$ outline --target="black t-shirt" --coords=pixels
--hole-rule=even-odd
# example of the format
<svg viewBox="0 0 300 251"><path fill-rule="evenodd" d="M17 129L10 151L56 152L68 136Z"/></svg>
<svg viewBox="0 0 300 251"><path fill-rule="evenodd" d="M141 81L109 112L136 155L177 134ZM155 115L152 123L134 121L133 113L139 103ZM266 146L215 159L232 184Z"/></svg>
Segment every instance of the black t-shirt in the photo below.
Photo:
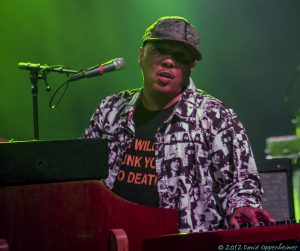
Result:
<svg viewBox="0 0 300 251"><path fill-rule="evenodd" d="M165 109L157 111L152 111L145 109L141 101L137 105L137 107L133 119L136 126L135 138L132 143L128 148L123 160L119 173L114 185L113 192L114 192L125 199L139 204L151 206L157 206L158 202L157 185L157 178L155 162L155 134L157 130L169 116L173 109L175 104Z"/></svg>

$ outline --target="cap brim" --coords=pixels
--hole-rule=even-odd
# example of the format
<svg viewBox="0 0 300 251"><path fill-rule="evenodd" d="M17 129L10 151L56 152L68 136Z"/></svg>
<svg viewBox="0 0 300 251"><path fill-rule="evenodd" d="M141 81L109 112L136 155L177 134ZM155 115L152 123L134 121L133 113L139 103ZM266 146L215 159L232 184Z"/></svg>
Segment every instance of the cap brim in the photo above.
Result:
<svg viewBox="0 0 300 251"><path fill-rule="evenodd" d="M194 58L194 60L198 61L202 59L202 56L199 50L194 46L186 41L178 39L165 37L166 38L149 38L143 41L143 45L144 47L145 43L153 41L175 41L180 42L185 45L186 45L189 50L191 54Z"/></svg>

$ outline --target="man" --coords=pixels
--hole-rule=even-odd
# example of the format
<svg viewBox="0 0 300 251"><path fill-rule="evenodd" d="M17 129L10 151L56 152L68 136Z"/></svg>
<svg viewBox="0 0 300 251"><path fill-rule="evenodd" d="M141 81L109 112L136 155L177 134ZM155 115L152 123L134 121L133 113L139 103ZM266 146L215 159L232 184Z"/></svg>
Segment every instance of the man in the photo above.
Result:
<svg viewBox="0 0 300 251"><path fill-rule="evenodd" d="M162 17L147 29L143 37L143 46L139 51L139 62L143 75L144 84L142 88L122 92L108 97L101 102L84 134L84 138L104 138L108 140L109 150L109 175L105 182L110 189L127 200L146 205L164 208L178 208L180 217L180 231L185 232L217 230L232 225L238 228L241 223L248 221L257 225L260 221L267 222L274 220L266 211L260 209L261 186L252 152L245 130L234 112L219 101L201 91L196 89L190 77L191 73L200 57L198 31L183 17Z"/></svg>

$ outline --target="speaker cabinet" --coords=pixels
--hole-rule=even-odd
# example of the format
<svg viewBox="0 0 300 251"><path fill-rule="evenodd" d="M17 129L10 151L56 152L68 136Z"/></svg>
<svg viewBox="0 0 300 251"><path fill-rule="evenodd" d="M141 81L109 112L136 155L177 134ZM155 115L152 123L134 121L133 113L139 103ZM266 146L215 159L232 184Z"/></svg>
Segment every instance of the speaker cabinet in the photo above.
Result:
<svg viewBox="0 0 300 251"><path fill-rule="evenodd" d="M273 159L257 161L257 165L262 185L264 192L262 199L262 207L265 209L277 220L293 219L295 218L293 198L292 168L292 166L289 159Z"/></svg>

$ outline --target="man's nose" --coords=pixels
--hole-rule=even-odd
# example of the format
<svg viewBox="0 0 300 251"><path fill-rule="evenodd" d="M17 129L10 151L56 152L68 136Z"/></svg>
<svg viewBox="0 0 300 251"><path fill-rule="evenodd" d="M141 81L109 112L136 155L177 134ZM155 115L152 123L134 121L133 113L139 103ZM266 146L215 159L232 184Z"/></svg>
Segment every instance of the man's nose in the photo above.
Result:
<svg viewBox="0 0 300 251"><path fill-rule="evenodd" d="M161 64L163 67L168 68L173 68L175 67L175 63L172 57L169 56L164 59L163 60Z"/></svg>

